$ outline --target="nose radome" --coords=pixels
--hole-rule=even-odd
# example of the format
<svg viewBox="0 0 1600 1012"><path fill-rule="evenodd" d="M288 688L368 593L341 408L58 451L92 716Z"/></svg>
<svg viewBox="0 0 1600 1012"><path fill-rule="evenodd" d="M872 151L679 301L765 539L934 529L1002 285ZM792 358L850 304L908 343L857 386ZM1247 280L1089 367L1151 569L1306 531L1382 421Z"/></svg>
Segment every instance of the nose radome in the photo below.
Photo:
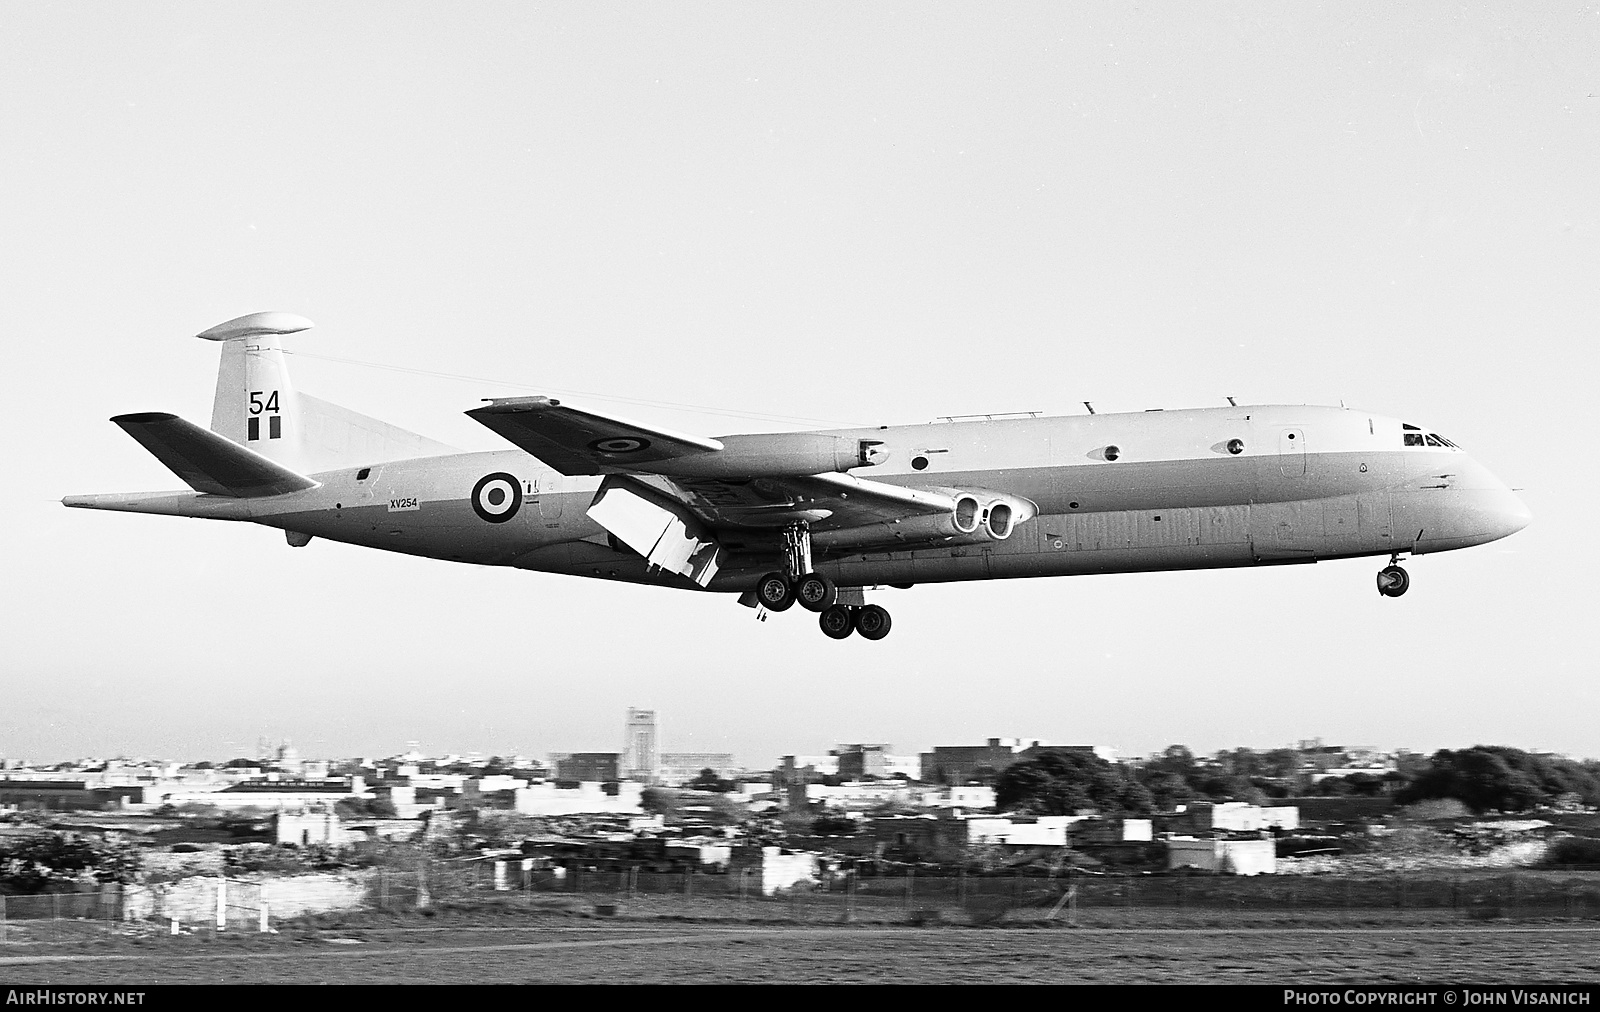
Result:
<svg viewBox="0 0 1600 1012"><path fill-rule="evenodd" d="M1508 489L1504 492L1498 511L1503 529L1501 538L1517 532L1528 526L1532 519L1531 512L1525 503L1513 492Z"/></svg>

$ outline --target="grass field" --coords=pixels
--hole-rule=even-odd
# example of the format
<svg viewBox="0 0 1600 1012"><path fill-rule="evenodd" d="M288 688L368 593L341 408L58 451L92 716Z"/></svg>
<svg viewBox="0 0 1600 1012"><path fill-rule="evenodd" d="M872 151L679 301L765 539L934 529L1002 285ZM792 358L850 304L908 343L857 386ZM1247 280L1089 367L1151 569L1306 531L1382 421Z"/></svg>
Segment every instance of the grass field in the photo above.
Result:
<svg viewBox="0 0 1600 1012"><path fill-rule="evenodd" d="M1109 927L1086 920L1003 919L989 927L930 920L913 927L906 916L846 924L786 923L776 915L760 921L663 918L640 906L600 918L569 901L564 907L439 910L434 916L366 914L285 924L274 934L200 932L172 937L157 928L84 923L13 925L0 952L0 982L11 984L336 983L1272 983L1391 983L1486 984L1600 981L1600 921L1570 920L1486 923L1434 916L1434 912L1378 910L1365 919L1218 923L1215 911L1168 911L1166 923Z"/></svg>

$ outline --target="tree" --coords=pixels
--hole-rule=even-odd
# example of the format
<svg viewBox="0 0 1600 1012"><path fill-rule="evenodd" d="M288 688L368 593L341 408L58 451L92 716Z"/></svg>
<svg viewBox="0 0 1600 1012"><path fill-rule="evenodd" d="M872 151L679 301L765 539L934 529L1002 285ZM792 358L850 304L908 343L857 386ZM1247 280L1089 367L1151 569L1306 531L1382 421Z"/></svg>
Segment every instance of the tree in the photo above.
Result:
<svg viewBox="0 0 1600 1012"><path fill-rule="evenodd" d="M717 776L716 772L710 768L704 768L694 779L685 784L685 788L718 793L728 793L737 789L737 782L725 780Z"/></svg>
<svg viewBox="0 0 1600 1012"><path fill-rule="evenodd" d="M675 819L679 814L679 805L680 797L678 792L658 787L646 787L641 791L640 804L642 811L651 814L658 814L670 819Z"/></svg>
<svg viewBox="0 0 1600 1012"><path fill-rule="evenodd" d="M1071 815L1084 808L1109 813L1146 814L1152 809L1153 801L1151 793L1127 774L1125 768L1116 766L1092 754L1073 750L1044 750L1037 756L1011 765L999 775L996 784L996 808L1040 815Z"/></svg>
<svg viewBox="0 0 1600 1012"><path fill-rule="evenodd" d="M1434 798L1456 798L1479 814L1488 811L1516 812L1551 803L1563 793L1600 795L1600 784L1595 783L1580 764L1537 756L1510 747L1481 745L1462 750L1440 750L1430 759L1427 769L1397 795L1397 801L1403 805Z"/></svg>
<svg viewBox="0 0 1600 1012"><path fill-rule="evenodd" d="M90 878L99 882L129 882L140 867L141 856L138 850L130 846L61 833L48 833L0 842L0 890L13 893L35 893L48 891L53 887Z"/></svg>
<svg viewBox="0 0 1600 1012"><path fill-rule="evenodd" d="M335 804L335 810L342 819L365 819L369 818L386 819L396 818L398 813L391 800L386 797L367 799L356 797L342 798Z"/></svg>
<svg viewBox="0 0 1600 1012"><path fill-rule="evenodd" d="M1184 778L1172 773L1163 772L1152 775L1145 774L1143 784L1151 796L1153 809L1159 811L1172 811L1180 805L1186 805L1195 800L1196 795Z"/></svg>

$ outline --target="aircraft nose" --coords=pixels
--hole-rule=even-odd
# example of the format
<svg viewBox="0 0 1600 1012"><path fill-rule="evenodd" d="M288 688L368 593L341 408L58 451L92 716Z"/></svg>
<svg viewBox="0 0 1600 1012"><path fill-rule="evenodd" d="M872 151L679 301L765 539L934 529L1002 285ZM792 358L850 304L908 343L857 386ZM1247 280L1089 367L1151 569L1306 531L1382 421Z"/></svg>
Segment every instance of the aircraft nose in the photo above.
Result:
<svg viewBox="0 0 1600 1012"><path fill-rule="evenodd" d="M1515 533L1528 526L1532 519L1531 512L1525 503L1510 489L1504 489L1493 508L1498 529L1497 536L1502 538Z"/></svg>

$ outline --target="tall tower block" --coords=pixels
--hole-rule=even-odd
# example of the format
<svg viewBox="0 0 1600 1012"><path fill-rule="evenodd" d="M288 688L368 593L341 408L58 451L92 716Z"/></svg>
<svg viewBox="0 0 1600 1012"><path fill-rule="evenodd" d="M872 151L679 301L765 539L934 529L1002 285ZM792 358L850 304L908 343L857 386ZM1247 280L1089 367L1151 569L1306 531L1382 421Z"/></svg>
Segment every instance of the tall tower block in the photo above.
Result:
<svg viewBox="0 0 1600 1012"><path fill-rule="evenodd" d="M628 708L623 753L622 775L624 779L646 783L655 783L659 778L660 759L658 730L655 710Z"/></svg>

